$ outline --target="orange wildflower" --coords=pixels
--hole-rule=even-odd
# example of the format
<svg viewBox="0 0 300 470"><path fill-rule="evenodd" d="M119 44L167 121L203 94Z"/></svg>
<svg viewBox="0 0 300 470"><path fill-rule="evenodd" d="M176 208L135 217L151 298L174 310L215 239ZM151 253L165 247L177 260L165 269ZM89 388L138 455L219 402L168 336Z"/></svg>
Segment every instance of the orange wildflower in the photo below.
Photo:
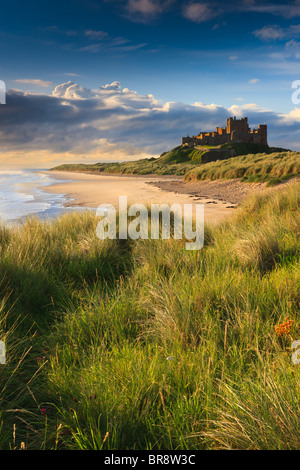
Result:
<svg viewBox="0 0 300 470"><path fill-rule="evenodd" d="M280 324L275 326L275 331L278 337L286 335L288 335L290 332L294 322L294 320L290 320L287 316L285 319L286 321Z"/></svg>

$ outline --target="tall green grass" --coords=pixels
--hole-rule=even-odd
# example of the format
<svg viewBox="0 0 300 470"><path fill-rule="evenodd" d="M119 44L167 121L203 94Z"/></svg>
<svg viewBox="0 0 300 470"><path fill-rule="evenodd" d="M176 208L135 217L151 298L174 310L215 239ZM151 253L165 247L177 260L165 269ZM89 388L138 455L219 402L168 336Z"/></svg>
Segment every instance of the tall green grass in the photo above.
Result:
<svg viewBox="0 0 300 470"><path fill-rule="evenodd" d="M89 213L64 216L51 223L29 220L17 229L1 229L1 290L3 301L0 311L1 336L7 341L8 360L6 366L0 366L1 380L0 391L2 428L0 448L63 449L300 449L299 427L300 369L291 360L291 339L299 339L300 275L299 263L300 243L300 185L294 184L282 191L275 190L249 198L232 218L216 226L205 228L205 247L197 252L186 251L184 240L141 240L121 243L116 240L99 241L96 236L96 217ZM287 317L295 321L290 337L278 338L273 328Z"/></svg>
<svg viewBox="0 0 300 470"><path fill-rule="evenodd" d="M239 178L243 181L248 182L266 182L270 185L275 185L290 178L300 175L300 156L299 152L276 152L269 154L264 153L260 154L254 154L230 158L226 160L211 162L201 166L192 169L185 174L185 181L211 180Z"/></svg>

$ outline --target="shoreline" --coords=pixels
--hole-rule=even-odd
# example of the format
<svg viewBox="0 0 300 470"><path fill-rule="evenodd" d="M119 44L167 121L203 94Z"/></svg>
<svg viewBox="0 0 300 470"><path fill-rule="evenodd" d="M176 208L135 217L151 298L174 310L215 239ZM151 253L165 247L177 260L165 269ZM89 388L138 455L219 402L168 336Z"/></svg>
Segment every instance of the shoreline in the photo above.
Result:
<svg viewBox="0 0 300 470"><path fill-rule="evenodd" d="M197 190L192 191L188 191L186 185L191 183L185 183L182 176L164 175L120 175L110 174L102 175L83 172L74 172L46 171L42 173L48 174L59 181L57 183L38 189L54 194L63 194L68 200L64 205L67 207L79 207L96 208L102 204L111 204L118 208L119 200L119 196L127 196L129 205L135 203L143 203L147 205L154 203L160 204L165 203L171 205L175 203L182 204L204 204L205 208L205 218L208 223L216 223L223 220L233 214L238 204L237 202L233 202L230 198L220 197L212 192L207 195L199 195ZM59 180L65 180L60 183Z"/></svg>
<svg viewBox="0 0 300 470"><path fill-rule="evenodd" d="M171 175L137 175L95 174L91 172L43 171L59 182L38 189L54 194L62 194L67 200L64 207L95 208L102 204L112 204L118 209L119 205L118 196L127 196L128 204L141 203L148 205L152 203L160 204L165 203L171 205L175 203L182 204L205 204L205 218L207 223L217 223L231 216L239 205L251 194L266 191L276 191L277 187L267 187L267 183L251 183L243 182L238 179L189 182L184 181L183 176ZM298 178L294 178L278 185L282 188L299 180Z"/></svg>

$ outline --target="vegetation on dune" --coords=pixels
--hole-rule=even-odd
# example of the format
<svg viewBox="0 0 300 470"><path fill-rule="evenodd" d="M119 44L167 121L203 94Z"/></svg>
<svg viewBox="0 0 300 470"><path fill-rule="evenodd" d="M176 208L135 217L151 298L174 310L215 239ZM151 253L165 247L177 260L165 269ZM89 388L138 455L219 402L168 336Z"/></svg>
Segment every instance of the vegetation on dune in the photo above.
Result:
<svg viewBox="0 0 300 470"><path fill-rule="evenodd" d="M299 173L299 153L286 151L257 144L235 143L230 143L220 146L212 146L189 148L185 146L179 146L163 154L158 158L150 158L130 162L85 164L63 164L51 170L60 171L89 172L103 174L118 174L141 175L153 174L162 175L185 175L186 181L201 179L212 179L228 177L237 177L244 176L244 181L249 181L251 176L251 181L269 181L268 173L276 174L276 178L286 177ZM283 167L287 158L293 167L290 173L285 173L281 175L278 169ZM246 155L246 158L239 157L237 157Z"/></svg>
<svg viewBox="0 0 300 470"><path fill-rule="evenodd" d="M293 177L300 175L300 152L285 152L279 153L275 152L270 154L261 154L240 156L220 161L212 162L205 165L196 167L185 174L185 181L211 180L239 178L243 181L248 182L268 182L269 185L274 185Z"/></svg>
<svg viewBox="0 0 300 470"><path fill-rule="evenodd" d="M60 171L67 171L90 172L116 174L141 174L139 175L154 174L164 175L166 174L183 175L197 164L201 163L202 161L201 157L204 152L203 150L191 149L181 146L179 146L168 152L164 152L159 158L155 158L143 159L131 162L84 164L64 164L54 168L51 170Z"/></svg>
<svg viewBox="0 0 300 470"><path fill-rule="evenodd" d="M300 249L300 184L294 183L283 191L273 190L250 197L236 212L234 217L216 226L205 226L205 247L197 252L186 251L184 240L99 240L96 236L97 218L90 212L64 215L50 224L31 218L18 228L0 228L0 265L1 274L0 337L7 344L7 363L0 366L0 389L1 417L0 448L59 449L300 449L299 401L300 397L300 368L292 360L291 341L299 339L300 277L299 261Z"/></svg>
<svg viewBox="0 0 300 470"><path fill-rule="evenodd" d="M173 160L168 160L167 163L164 159L165 155L157 159L155 158L144 159L130 162L85 164L64 164L51 169L57 171L64 171L87 172L102 174L146 175L150 174L165 175L184 175L189 170L194 167L195 164L191 162L185 153L178 155L176 155Z"/></svg>

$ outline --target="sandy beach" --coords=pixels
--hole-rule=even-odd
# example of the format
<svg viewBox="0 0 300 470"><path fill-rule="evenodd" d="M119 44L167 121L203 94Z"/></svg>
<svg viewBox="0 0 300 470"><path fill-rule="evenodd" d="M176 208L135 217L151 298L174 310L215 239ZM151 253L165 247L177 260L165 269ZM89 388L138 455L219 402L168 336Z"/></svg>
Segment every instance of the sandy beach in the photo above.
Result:
<svg viewBox="0 0 300 470"><path fill-rule="evenodd" d="M127 196L129 205L135 203L151 204L154 203L165 203L169 204L178 203L182 205L194 203L205 204L205 218L208 223L215 223L221 221L233 213L237 205L238 201L233 202L232 198L218 197L212 193L207 196L199 194L198 188L183 182L183 178L178 176L154 176L98 175L82 173L60 172L46 172L59 181L55 184L40 189L55 194L63 194L67 196L68 201L65 205L69 207L83 207L96 208L101 204L111 204L118 208L119 200L119 196Z"/></svg>
<svg viewBox="0 0 300 470"><path fill-rule="evenodd" d="M225 219L233 213L240 203L252 193L262 191L271 191L276 189L267 187L265 183L243 183L237 179L229 180L204 181L194 182L185 182L182 176L173 176L149 175L145 176L135 175L104 175L74 172L49 171L44 173L48 174L59 182L39 189L54 194L63 194L67 197L66 207L83 207L96 208L101 204L111 204L118 208L119 196L127 196L128 204L141 203L148 205L154 203L166 203L170 205L174 203L185 204L205 204L205 221L211 223L215 223ZM297 182L298 178L280 184L281 187Z"/></svg>

